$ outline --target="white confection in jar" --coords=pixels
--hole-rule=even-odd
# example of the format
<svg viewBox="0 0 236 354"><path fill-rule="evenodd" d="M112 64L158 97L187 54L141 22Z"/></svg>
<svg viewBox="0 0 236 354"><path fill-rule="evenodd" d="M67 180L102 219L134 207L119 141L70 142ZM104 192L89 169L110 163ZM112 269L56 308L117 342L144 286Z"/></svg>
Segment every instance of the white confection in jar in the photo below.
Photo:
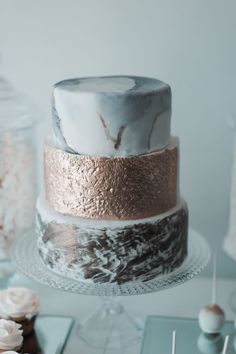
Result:
<svg viewBox="0 0 236 354"><path fill-rule="evenodd" d="M4 259L9 257L11 247L13 240L32 226L34 222L34 209L37 191L36 190L37 181L36 183L37 155L34 133L34 128L36 123L36 119L30 115L30 103L27 107L28 102L23 95L19 94L6 80L0 77L0 259Z"/></svg>
<svg viewBox="0 0 236 354"><path fill-rule="evenodd" d="M204 333L214 334L216 333L220 333L221 330L225 322L225 316L224 312L221 308L221 307L215 304L211 304L206 306L200 311L198 319L199 321L199 325L201 329Z"/></svg>
<svg viewBox="0 0 236 354"><path fill-rule="evenodd" d="M25 134L23 138L20 130L13 135L11 132L7 133L0 137L1 152L0 159L0 246L4 251L3 258L9 254L12 241L19 235L33 225L34 218L34 209L36 194L36 174L35 167L36 157L33 142L29 139L25 139Z"/></svg>

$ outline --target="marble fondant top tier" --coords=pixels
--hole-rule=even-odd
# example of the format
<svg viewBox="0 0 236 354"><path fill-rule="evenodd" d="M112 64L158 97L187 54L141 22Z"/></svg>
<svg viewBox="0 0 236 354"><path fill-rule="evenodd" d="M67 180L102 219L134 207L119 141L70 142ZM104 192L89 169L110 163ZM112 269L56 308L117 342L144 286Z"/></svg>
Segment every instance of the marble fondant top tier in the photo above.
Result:
<svg viewBox="0 0 236 354"><path fill-rule="evenodd" d="M53 134L56 146L66 151L85 155L98 156L122 156L137 155L161 149L168 144L170 136L171 98L171 89L168 85L156 79L130 76L108 76L106 77L91 77L65 80L58 83L54 86L53 99Z"/></svg>

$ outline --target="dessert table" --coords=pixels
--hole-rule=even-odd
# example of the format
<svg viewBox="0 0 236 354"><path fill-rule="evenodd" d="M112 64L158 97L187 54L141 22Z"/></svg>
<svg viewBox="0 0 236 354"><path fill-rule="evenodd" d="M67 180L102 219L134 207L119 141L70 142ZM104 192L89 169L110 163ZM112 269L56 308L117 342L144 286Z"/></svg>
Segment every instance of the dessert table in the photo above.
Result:
<svg viewBox="0 0 236 354"><path fill-rule="evenodd" d="M122 302L129 312L138 316L144 320L147 315L155 315L192 318L196 318L199 311L205 304L211 302L211 279L198 277L180 286L156 293L142 295L122 297ZM100 304L100 299L95 296L72 294L57 290L41 285L21 275L16 275L11 283L14 285L25 285L37 291L41 299L43 314L50 314L71 316L81 320L82 323ZM66 354L72 354L76 353L80 354L118 354L120 351L111 350L105 351L92 348L80 340L76 335L77 327L75 325L72 331L64 352ZM219 279L218 284L218 302L225 310L227 320L234 320L234 315L228 304L228 300L230 295L236 286L236 280L232 279ZM140 354L141 343L122 349L122 354Z"/></svg>

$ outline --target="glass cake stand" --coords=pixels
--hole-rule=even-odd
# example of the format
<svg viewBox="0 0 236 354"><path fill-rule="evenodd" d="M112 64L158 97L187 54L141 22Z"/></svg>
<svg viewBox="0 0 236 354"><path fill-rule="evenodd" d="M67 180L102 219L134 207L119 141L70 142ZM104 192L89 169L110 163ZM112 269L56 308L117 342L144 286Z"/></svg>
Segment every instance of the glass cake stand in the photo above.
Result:
<svg viewBox="0 0 236 354"><path fill-rule="evenodd" d="M103 303L101 308L86 321L83 325L79 327L78 333L79 337L91 345L98 348L104 348L104 354L108 348L112 349L116 349L128 346L141 338L142 330L142 325L134 318L128 314L123 306L119 302L118 297L129 295L139 295L159 291L179 285L191 279L202 271L209 261L211 253L208 243L201 235L194 230L189 229L188 256L182 265L171 273L159 276L151 280L145 282L137 281L129 282L122 284L96 284L74 280L55 273L46 267L42 261L39 255L36 243L36 234L34 230L27 232L22 238L17 240L13 249L12 258L18 270L27 276L45 285L70 292L87 295L94 295L102 297Z"/></svg>

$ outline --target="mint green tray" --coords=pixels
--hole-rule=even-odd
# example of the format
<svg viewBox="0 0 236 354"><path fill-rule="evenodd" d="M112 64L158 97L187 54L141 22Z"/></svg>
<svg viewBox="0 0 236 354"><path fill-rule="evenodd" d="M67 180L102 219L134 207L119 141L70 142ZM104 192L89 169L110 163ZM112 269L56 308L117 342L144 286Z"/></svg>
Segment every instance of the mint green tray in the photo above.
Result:
<svg viewBox="0 0 236 354"><path fill-rule="evenodd" d="M201 333L197 319L188 319L172 318L153 316L147 317L143 340L141 354L171 354L172 331L177 330L177 335L176 354L218 354L222 352L224 339L225 335L230 334L230 340L227 354L232 354L236 353L236 331L233 322L227 322L224 327L221 334L208 336Z"/></svg>

